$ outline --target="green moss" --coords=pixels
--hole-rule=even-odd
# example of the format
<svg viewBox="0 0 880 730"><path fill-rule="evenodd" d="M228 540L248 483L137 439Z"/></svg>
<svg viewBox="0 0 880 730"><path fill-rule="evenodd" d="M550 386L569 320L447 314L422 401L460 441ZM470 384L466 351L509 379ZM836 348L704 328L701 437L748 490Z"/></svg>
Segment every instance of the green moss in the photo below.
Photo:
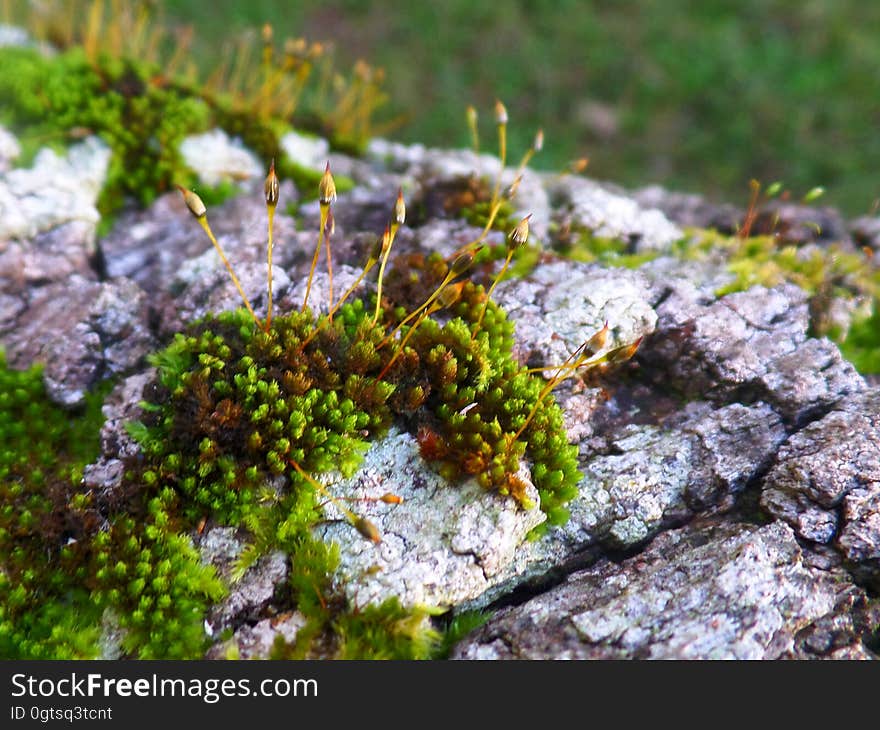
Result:
<svg viewBox="0 0 880 730"><path fill-rule="evenodd" d="M97 518L77 488L83 467L98 454L102 392L90 396L83 410L72 415L51 404L45 395L40 367L19 371L8 369L0 352L0 536L0 656L4 658L82 658L96 656L101 607L91 601L87 583L91 551L89 540L95 529Z"/></svg>
<svg viewBox="0 0 880 730"><path fill-rule="evenodd" d="M598 237L588 230L570 230L561 235L557 232L556 242L553 247L556 252L566 258L586 263L598 263L608 266L630 268L635 269L659 256L657 252L634 253L629 243L619 239Z"/></svg>
<svg viewBox="0 0 880 730"><path fill-rule="evenodd" d="M475 327L486 300L483 288L465 280L458 286L458 298L441 320L430 316L402 328L406 349L384 338L444 280L449 268L439 255L403 257L388 273L381 317L372 323L373 306L358 299L341 307L331 322L306 310L274 318L269 332L257 328L245 309L207 317L151 358L158 376L144 405L146 416L128 429L141 444L145 459L129 476L133 491L139 489L150 517L120 524L121 537L110 542L130 546L126 564L136 560L151 566L166 559L156 550L178 531L192 529L203 518L248 529L252 541L235 570L240 575L269 549L283 549L291 558L291 604L308 619L293 646L278 646L279 656L310 656L423 658L434 652L439 637L429 623L429 609L404 609L394 602L352 613L330 579L339 559L337 549L312 538L311 527L324 518L321 505L329 496L310 476L337 469L347 476L356 470L369 441L383 435L392 423L416 431L423 456L452 482L472 476L483 486L531 507L519 471L521 459L528 458L548 521L557 525L568 519L564 504L573 498L578 480L576 448L567 443L560 410L550 396L537 402L545 381L526 372L512 359L513 327L502 310L490 301L480 328ZM180 595L190 597L176 623L182 638L163 633L163 644L195 652L199 642L186 640L184 627L196 625L201 596L210 597L222 592L210 576L189 572ZM124 609L138 621L128 623L130 647L142 656L154 656L151 602L142 607L129 597ZM277 476L284 476L281 489L266 486Z"/></svg>
<svg viewBox="0 0 880 730"><path fill-rule="evenodd" d="M75 47L49 58L30 48L0 48L0 63L5 71L0 77L0 122L19 132L23 148L22 164L27 164L37 149L48 144L60 150L68 142L85 134L96 134L111 148L111 159L106 182L98 201L99 211L107 217L120 208L126 198L133 198L144 206L175 184L193 185L195 174L185 166L178 147L185 137L218 126L241 138L267 162L275 157L279 174L294 180L304 190L314 190L315 173L287 159L280 146L280 138L291 126L283 119L261 119L256 112L203 93L200 89L164 76L160 67L137 59L101 57L94 63L88 59L83 49ZM353 182L341 176L335 180L340 191L353 187ZM232 190L220 188L214 198L226 196Z"/></svg>
<svg viewBox="0 0 880 730"><path fill-rule="evenodd" d="M159 69L140 62L102 57L99 65L90 63L81 49L75 48L48 59L34 50L13 48L0 51L5 71L0 86L0 99L4 100L4 122L22 131L23 139L64 138L70 130L82 130L99 135L110 147L112 154L107 181L99 199L99 211L108 213L118 208L127 195L146 205L178 179L188 180L190 176L185 170L178 147L186 135L207 130L210 123L209 109L203 100L164 81Z"/></svg>
<svg viewBox="0 0 880 730"><path fill-rule="evenodd" d="M447 659L454 646L475 630L486 624L492 617L492 613L476 610L458 613L450 619L441 634L441 638L434 651L432 658L437 659Z"/></svg>
<svg viewBox="0 0 880 730"><path fill-rule="evenodd" d="M841 342L840 347L842 353L856 368L861 374L880 374L880 306L875 298L871 314L857 319L853 322L845 339Z"/></svg>

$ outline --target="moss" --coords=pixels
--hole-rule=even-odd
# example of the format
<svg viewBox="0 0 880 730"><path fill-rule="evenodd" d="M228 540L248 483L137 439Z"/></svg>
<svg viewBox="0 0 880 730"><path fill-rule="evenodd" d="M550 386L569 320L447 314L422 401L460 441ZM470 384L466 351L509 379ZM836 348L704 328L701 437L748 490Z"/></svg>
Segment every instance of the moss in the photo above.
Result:
<svg viewBox="0 0 880 730"><path fill-rule="evenodd" d="M402 327L405 347L385 337L445 279L449 268L440 256L402 256L388 273L380 318L373 324L371 305L358 299L341 307L332 321L306 311L275 317L268 332L258 329L245 309L205 318L152 358L158 378L147 394L144 420L129 427L143 448L144 461L129 473L130 487L146 500L148 519L120 523L123 537L110 542L131 544L127 565L139 554L147 566L163 560L154 547L176 531L191 530L203 518L248 529L253 544L239 560L238 575L269 549L283 549L291 558L291 605L308 618L294 645L277 647L282 656L397 657L429 657L439 639L424 608L404 609L394 602L352 613L330 579L338 560L336 548L313 539L310 528L323 518L322 502L332 498L310 475L339 469L345 476L354 473L370 440L384 435L392 423L417 433L423 456L451 481L474 476L482 486L530 506L519 470L522 457L532 463L532 476L550 523L559 524L568 519L564 504L574 496L577 480L577 449L567 443L560 410L551 397L538 402L544 382L516 364L511 355L513 327L502 310L490 301L479 331L475 325L486 301L483 288L467 280L458 285L458 299L441 319L427 316ZM131 648L152 657L154 625L129 623ZM220 591L209 575L189 575L183 594L210 596ZM127 597L126 611L148 621L152 604L135 606ZM199 645L164 633L164 644L196 650ZM194 626L200 603L192 598L184 611ZM279 475L284 486L267 487Z"/></svg>
<svg viewBox="0 0 880 730"><path fill-rule="evenodd" d="M475 630L486 624L492 617L491 612L472 610L457 614L449 620L442 632L440 640L433 653L432 658L437 659L447 659L455 645Z"/></svg>
<svg viewBox="0 0 880 730"><path fill-rule="evenodd" d="M880 306L875 298L870 315L858 318L853 322L845 339L841 342L840 347L842 353L856 368L861 374L880 374Z"/></svg>
<svg viewBox="0 0 880 730"><path fill-rule="evenodd" d="M100 409L103 392L89 396L83 410L71 415L47 401L39 366L22 372L8 369L0 352L0 536L0 656L4 658L79 658L96 656L101 610L91 599L87 584L91 557L90 537L94 534L100 519L77 489L84 466L98 454L99 444L98 434L102 420Z"/></svg>
<svg viewBox="0 0 880 730"><path fill-rule="evenodd" d="M99 199L99 209L103 214L116 210L127 195L146 205L178 179L189 180L179 150L180 143L186 135L207 130L210 124L209 108L202 100L166 82L157 67L131 60L121 60L103 57L100 64L93 66L81 49L74 48L49 59L31 49L1 49L5 71L0 82L0 96L5 102L4 122L23 130L23 137L64 139L70 130L81 130L99 135L111 148L112 155L106 184Z"/></svg>
<svg viewBox="0 0 880 730"><path fill-rule="evenodd" d="M596 262L606 266L621 267L634 269L639 267L643 264L656 258L659 253L652 251L641 253L635 253L629 243L619 239L598 237L588 230L567 228L561 231L554 231L555 239L553 245L553 249L562 256L579 262L590 263Z"/></svg>
<svg viewBox="0 0 880 730"><path fill-rule="evenodd" d="M282 118L262 118L255 110L207 93L185 81L166 77L159 65L133 58L117 58L105 55L90 60L83 48L73 47L50 58L31 48L0 48L0 60L4 69L0 83L0 122L20 133L24 153L20 164L27 164L39 147L49 144L60 150L67 143L86 134L97 134L111 147L111 159L106 182L98 201L98 210L107 217L119 209L127 197L146 205L175 184L190 185L196 181L193 172L186 167L178 147L185 137L218 126L234 136L239 136L267 162L275 157L280 175L293 179L304 190L313 190L313 172L287 159L280 146L280 138L291 126ZM336 180L341 192L353 186L353 182L341 176Z"/></svg>

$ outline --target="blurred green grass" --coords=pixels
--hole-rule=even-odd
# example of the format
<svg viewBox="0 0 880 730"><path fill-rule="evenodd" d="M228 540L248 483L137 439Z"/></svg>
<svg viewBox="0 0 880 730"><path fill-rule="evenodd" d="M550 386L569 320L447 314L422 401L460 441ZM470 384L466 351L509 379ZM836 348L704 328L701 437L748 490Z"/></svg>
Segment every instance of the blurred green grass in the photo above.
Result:
<svg viewBox="0 0 880 730"><path fill-rule="evenodd" d="M404 4L385 0L305 0L293 3L276 0L164 0L168 18L197 26L196 58L207 69L219 62L225 40L246 28L272 22L277 38L299 35L332 42L345 67L359 58L385 68L392 101L389 116L403 112L407 121L390 137L438 146L468 145L464 108L473 103L482 114L484 145L491 146L491 107L496 96L505 102L511 115L510 154L516 158L530 142L538 125L545 129L546 148L535 160L536 167L555 168L583 155L591 159L588 175L633 187L655 183L744 204L750 177L767 183L781 179L797 197L818 184L829 190L825 199L851 215L867 213L880 195L880 73L880 4L846 0L633 1L505 0L482 4L467 0Z"/></svg>

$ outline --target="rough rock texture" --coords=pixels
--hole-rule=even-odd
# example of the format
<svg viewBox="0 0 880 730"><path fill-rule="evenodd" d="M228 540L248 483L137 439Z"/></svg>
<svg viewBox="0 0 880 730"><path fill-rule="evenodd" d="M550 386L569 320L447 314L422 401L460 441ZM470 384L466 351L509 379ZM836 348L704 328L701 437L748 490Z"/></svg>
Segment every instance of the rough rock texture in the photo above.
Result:
<svg viewBox="0 0 880 730"><path fill-rule="evenodd" d="M761 504L771 514L788 522L802 538L821 544L831 544L851 563L857 564L859 575L869 575L873 581L880 579L880 391L875 389L840 401L828 414L796 433L780 449L775 463L764 481Z"/></svg>
<svg viewBox="0 0 880 730"><path fill-rule="evenodd" d="M826 339L807 338L808 311L806 294L798 287L787 284L774 289L758 287L710 301L689 282L673 281L667 284L656 304L658 320L655 332L643 349L642 363L654 371L666 386L678 389L687 397L706 397L724 402L764 400L774 406L790 422L799 423L849 393L861 392L866 386L864 380L841 356L836 346Z"/></svg>
<svg viewBox="0 0 880 730"><path fill-rule="evenodd" d="M215 644L206 655L210 659L225 659L229 658L250 659L269 659L276 638L280 636L287 643L294 642L298 632L306 625L306 618L296 611L277 615L271 619L266 618L253 625L245 624L235 632L231 640Z"/></svg>
<svg viewBox="0 0 880 730"><path fill-rule="evenodd" d="M145 395L145 389L155 380L155 370L150 368L123 380L115 387L105 401L102 410L105 421L101 430L101 453L97 461L87 466L84 471L83 484L106 494L116 489L121 482L125 469L125 460L136 456L141 449L127 432L125 426L127 422L140 419L143 415L139 404Z"/></svg>
<svg viewBox="0 0 880 730"><path fill-rule="evenodd" d="M657 209L644 209L631 197L611 192L597 183L583 178L566 176L556 180L549 185L550 193L561 201L563 214L568 221L577 226L588 229L597 237L619 239L631 243L637 251L666 250L683 235L680 229L674 225Z"/></svg>
<svg viewBox="0 0 880 730"><path fill-rule="evenodd" d="M231 583L230 591L220 604L212 609L207 620L212 635L216 635L225 629L256 618L267 609L277 590L284 583L289 571L287 556L282 552L276 551L261 557L236 581L233 576L234 565L247 544L236 535L236 529L227 527L214 527L198 541L203 563L214 565L221 576Z"/></svg>
<svg viewBox="0 0 880 730"><path fill-rule="evenodd" d="M669 191L659 186L655 185L633 191L633 198L643 207L660 210L674 223L681 226L715 229L720 232L730 234L735 232L743 216L743 211L729 204L718 205L708 201L700 195Z"/></svg>
<svg viewBox="0 0 880 730"><path fill-rule="evenodd" d="M99 242L108 276L128 276L152 295L158 294L169 295L175 286L174 278L186 262L214 249L209 239L192 218L179 193L175 191L160 197L148 211L136 211L123 214L108 235ZM246 186L242 194L208 211L210 225L225 253L237 265L241 262L261 262L265 260L267 221L262 184L251 183ZM280 206L275 217L273 261L281 268L308 255L299 247L294 221L283 212L282 206L296 203L298 197L292 182L284 181L279 190ZM217 266L223 265L216 258Z"/></svg>
<svg viewBox="0 0 880 730"><path fill-rule="evenodd" d="M149 329L146 296L134 283L125 278L99 283L74 274L69 279L32 290L33 297L11 325L0 330L0 342L5 348L8 361L13 367L25 368L36 362L45 363L44 378L50 398L59 404L72 407L82 403L88 390L102 379L123 373L138 364L155 344Z"/></svg>
<svg viewBox="0 0 880 730"><path fill-rule="evenodd" d="M497 287L496 299L516 324L517 357L522 362L537 366L561 363L578 347L608 323L611 331L607 348L629 344L653 331L657 317L646 297L648 283L639 273L624 270L612 271L595 266L559 261L539 268L525 278L505 281Z"/></svg>
<svg viewBox="0 0 880 730"><path fill-rule="evenodd" d="M331 521L315 529L322 538L339 542L341 559L336 578L355 607L397 596L405 606L417 604L449 606L481 595L506 568L529 531L546 519L539 509L523 510L510 500L485 491L472 479L451 487L422 460L415 439L408 434L393 433L369 449L358 475L333 485L333 493L339 497L380 497L388 491L403 498L403 504L392 505L377 501L360 503L360 515L375 523L383 539L377 546L364 539L332 506L327 507ZM536 501L537 493L530 483L526 495Z"/></svg>
<svg viewBox="0 0 880 730"><path fill-rule="evenodd" d="M843 594L855 590L841 571L814 568L807 561L790 528L779 521L764 527L742 524L695 526L669 531L655 539L643 552L620 563L604 560L585 571L572 574L561 585L519 606L499 611L489 623L455 648L455 659L666 658L689 659L773 659L795 655L797 635L819 622L830 622ZM851 644L860 643L850 632Z"/></svg>

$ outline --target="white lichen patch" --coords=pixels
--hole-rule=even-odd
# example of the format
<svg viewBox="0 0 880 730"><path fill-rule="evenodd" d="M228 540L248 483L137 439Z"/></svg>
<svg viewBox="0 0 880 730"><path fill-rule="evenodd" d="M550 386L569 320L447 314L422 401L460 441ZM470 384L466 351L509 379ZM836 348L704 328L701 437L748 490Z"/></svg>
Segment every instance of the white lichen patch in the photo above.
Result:
<svg viewBox="0 0 880 730"><path fill-rule="evenodd" d="M65 157L48 148L40 150L31 168L14 169L0 176L0 239L26 239L70 221L84 221L95 226L101 218L95 205L105 180L110 158L110 149L96 137L90 137L70 149Z"/></svg>
<svg viewBox="0 0 880 730"><path fill-rule="evenodd" d="M542 265L526 278L506 280L497 286L495 299L516 325L516 347L522 360L551 364L563 362L571 353L608 323L611 335L606 347L629 344L653 331L658 317L648 300L649 293L646 279L637 272L620 269L609 270L596 266L564 261Z"/></svg>
<svg viewBox="0 0 880 730"><path fill-rule="evenodd" d="M357 533L332 504L327 507L328 521L316 527L317 536L340 544L341 561L334 579L353 605L360 607L396 597L405 605L451 606L478 597L493 585L505 571L530 530L545 520L545 515L537 508L525 510L509 498L485 491L472 479L453 485L431 469L420 456L417 443L411 435L394 431L386 438L370 446L363 465L355 476L329 485L336 498L377 498L389 492L404 498L402 504L389 504L379 501L352 501L353 510L376 525L383 539L375 545ZM526 495L538 504L537 492L530 482Z"/></svg>
<svg viewBox="0 0 880 730"><path fill-rule="evenodd" d="M551 196L559 197L567 208L572 223L590 231L597 237L634 242L638 252L666 250L683 235L682 231L667 219L660 210L643 208L631 197L611 192L594 181L579 177L565 176L549 183Z"/></svg>
<svg viewBox="0 0 880 730"><path fill-rule="evenodd" d="M245 147L239 138L230 138L222 129L215 129L205 133L186 137L181 143L179 149L186 165L196 172L202 184L210 186L216 186L224 182L237 182L265 175L265 170L256 155Z"/></svg>
<svg viewBox="0 0 880 730"><path fill-rule="evenodd" d="M0 125L0 173L6 172L11 166L12 162L19 157L21 150L20 145L16 137L5 128Z"/></svg>
<svg viewBox="0 0 880 730"><path fill-rule="evenodd" d="M280 140L281 147L289 159L298 164L317 171L323 171L330 152L330 146L326 139L316 136L305 135L292 131L285 134Z"/></svg>

